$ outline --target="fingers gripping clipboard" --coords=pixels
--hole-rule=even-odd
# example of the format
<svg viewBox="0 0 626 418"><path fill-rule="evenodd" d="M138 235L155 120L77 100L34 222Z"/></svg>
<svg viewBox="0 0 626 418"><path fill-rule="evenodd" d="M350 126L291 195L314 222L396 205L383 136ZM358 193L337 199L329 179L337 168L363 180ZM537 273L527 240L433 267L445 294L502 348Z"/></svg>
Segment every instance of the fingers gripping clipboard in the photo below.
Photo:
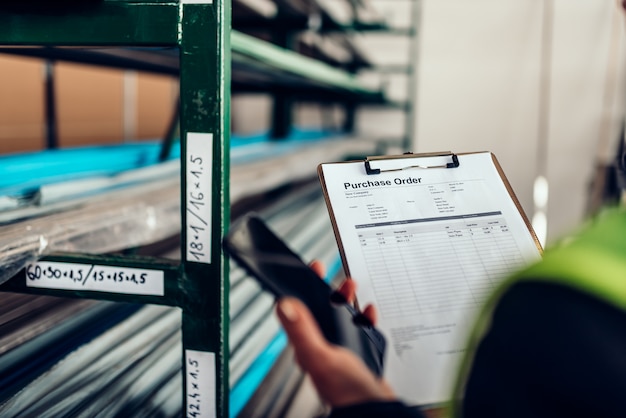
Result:
<svg viewBox="0 0 626 418"><path fill-rule="evenodd" d="M448 401L454 369L462 357L471 319L491 292L512 272L541 257L542 248L495 155L489 152L457 154L439 153L370 157L365 160L319 164L318 172L346 275L357 281L359 302L376 304L380 315L379 327L386 335L389 342L386 376L400 396L417 404L430 404Z"/></svg>

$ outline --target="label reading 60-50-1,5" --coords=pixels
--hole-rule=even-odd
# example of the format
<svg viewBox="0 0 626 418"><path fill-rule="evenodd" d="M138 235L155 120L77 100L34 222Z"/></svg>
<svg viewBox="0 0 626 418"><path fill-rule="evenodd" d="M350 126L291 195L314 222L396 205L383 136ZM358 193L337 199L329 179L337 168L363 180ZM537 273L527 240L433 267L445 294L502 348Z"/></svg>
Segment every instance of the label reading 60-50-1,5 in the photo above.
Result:
<svg viewBox="0 0 626 418"><path fill-rule="evenodd" d="M27 286L51 289L76 290L86 290L128 294L153 295L164 296L164 271L88 264L81 264L58 262L47 262L43 261L27 265L25 269Z"/></svg>

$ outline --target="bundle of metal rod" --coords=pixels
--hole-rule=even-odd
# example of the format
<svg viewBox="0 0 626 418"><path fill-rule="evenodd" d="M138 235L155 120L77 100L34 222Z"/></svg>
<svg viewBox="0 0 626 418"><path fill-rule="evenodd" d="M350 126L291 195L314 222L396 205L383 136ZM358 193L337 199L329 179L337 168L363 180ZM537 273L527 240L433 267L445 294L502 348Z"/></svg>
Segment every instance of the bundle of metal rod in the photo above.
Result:
<svg viewBox="0 0 626 418"><path fill-rule="evenodd" d="M244 197L258 193L263 190L270 190L279 186L287 181L294 181L315 178L317 165L322 162L340 161L350 155L368 156L376 154L376 143L370 140L342 135L314 141L267 141L231 150L232 168L230 190L231 202L235 202Z"/></svg>
<svg viewBox="0 0 626 418"><path fill-rule="evenodd" d="M156 409L168 416L174 416L181 406L180 395L173 389L170 381L180 374L180 316L176 309L153 306L145 306L133 315L76 350L39 377L2 405L0 414L5 417L38 416L94 416L101 412L110 417L117 413L128 413L124 416L151 416L148 411ZM156 399L165 400L165 405L159 405Z"/></svg>
<svg viewBox="0 0 626 418"><path fill-rule="evenodd" d="M5 293L0 293L0 356L17 347L30 341L50 329L60 324L69 317L77 315L93 306L97 302L90 300L75 300L63 298ZM24 327L24 323L30 323L30 327Z"/></svg>
<svg viewBox="0 0 626 418"><path fill-rule="evenodd" d="M3 226L0 241L0 284L10 278L28 263L34 261L42 255L54 251L68 251L88 253L106 253L143 245L166 238L178 233L180 229L180 193L178 177L147 183L94 196L87 200L81 198L73 208L50 214Z"/></svg>
<svg viewBox="0 0 626 418"><path fill-rule="evenodd" d="M12 344L5 346L6 350L0 357L0 403L4 403L19 392L34 379L49 370L52 366L82 345L109 329L114 325L127 318L139 309L140 305L119 304L85 301L63 301L59 299L47 297L23 297L7 294L5 302L11 300L3 311L2 319L10 321L2 324L3 331L8 326L12 331L7 337L21 335L20 344ZM16 305L20 302L24 303L24 308L31 312L25 312ZM38 310L32 305L41 305Z"/></svg>

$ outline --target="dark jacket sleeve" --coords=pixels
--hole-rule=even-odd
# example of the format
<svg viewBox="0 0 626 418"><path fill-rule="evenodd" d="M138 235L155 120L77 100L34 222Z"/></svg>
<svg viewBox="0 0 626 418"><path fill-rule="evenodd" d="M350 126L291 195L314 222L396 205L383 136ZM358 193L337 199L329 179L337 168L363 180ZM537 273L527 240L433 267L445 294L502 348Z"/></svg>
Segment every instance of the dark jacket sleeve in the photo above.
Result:
<svg viewBox="0 0 626 418"><path fill-rule="evenodd" d="M424 417L418 408L410 407L400 402L369 402L360 404L343 407L334 409L329 417L330 418L379 418L383 417L404 418L424 418Z"/></svg>
<svg viewBox="0 0 626 418"><path fill-rule="evenodd" d="M518 283L511 287L499 302L494 313L490 329L478 346L466 386L462 403L463 418L589 418L593 417L614 418L626 418L626 397L623 392L626 387L626 312L598 299L567 287L537 281ZM337 409L331 414L332 418L373 417L423 417L418 410L398 402L364 403Z"/></svg>
<svg viewBox="0 0 626 418"><path fill-rule="evenodd" d="M511 287L500 301L494 313L491 328L479 345L465 390L463 406L463 418L521 417L550 418L598 417L611 418L626 417L626 397L623 392L626 387L626 313L604 301L570 288L539 281L518 283Z"/></svg>

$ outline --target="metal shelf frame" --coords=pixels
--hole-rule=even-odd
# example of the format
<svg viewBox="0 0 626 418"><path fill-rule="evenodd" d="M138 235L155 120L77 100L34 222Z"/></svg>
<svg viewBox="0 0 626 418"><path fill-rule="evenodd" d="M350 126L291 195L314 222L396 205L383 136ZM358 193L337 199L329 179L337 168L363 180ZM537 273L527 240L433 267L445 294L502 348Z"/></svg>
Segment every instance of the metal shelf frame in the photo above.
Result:
<svg viewBox="0 0 626 418"><path fill-rule="evenodd" d="M181 188L182 245L181 262L129 256L99 256L83 254L53 254L45 257L37 263L53 263L66 273L86 269L85 282L98 279L89 276L91 271L111 267L116 271L160 272L161 294L144 295L97 288L83 291L62 289L45 275L38 277L31 266L1 286L0 290L50 295L157 304L179 307L182 311L183 365L183 394L185 415L189 417L228 416L228 263L221 250L221 239L229 223L229 201L228 178L229 168L230 72L230 0L93 0L61 2L55 6L29 2L31 7L23 7L18 4L0 6L0 45L11 46L150 47L178 48L180 64ZM31 287L36 280L50 282L42 287Z"/></svg>
<svg viewBox="0 0 626 418"><path fill-rule="evenodd" d="M319 95L330 101L353 101L383 104L386 98L380 89L366 86L350 73L339 69L320 61L277 46L238 31L232 30L231 35L231 67L233 82L233 90L246 92L263 91L267 92L281 88L292 90L297 89L299 94L305 98L311 97L315 100L320 100ZM71 48L49 47L37 48L25 46L4 46L0 46L0 53L44 58L55 61L60 60L171 75L178 76L181 71L177 51L161 47L140 49L104 48ZM311 95L311 91L318 93Z"/></svg>

